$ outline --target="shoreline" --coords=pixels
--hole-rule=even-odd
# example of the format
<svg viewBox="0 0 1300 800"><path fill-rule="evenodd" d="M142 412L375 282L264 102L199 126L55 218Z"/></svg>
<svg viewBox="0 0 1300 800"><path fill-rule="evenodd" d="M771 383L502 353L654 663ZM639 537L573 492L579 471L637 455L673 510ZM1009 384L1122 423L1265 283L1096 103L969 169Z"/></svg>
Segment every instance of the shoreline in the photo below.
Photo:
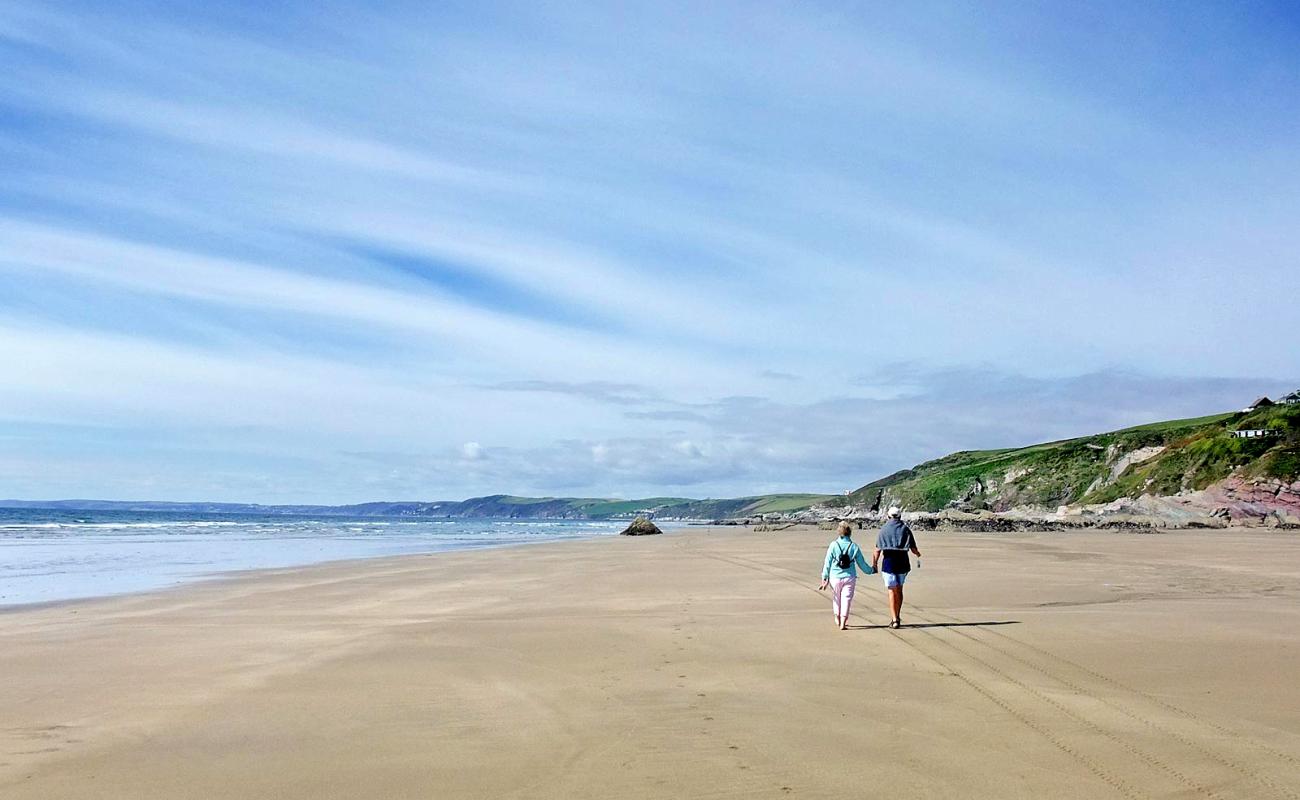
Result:
<svg viewBox="0 0 1300 800"><path fill-rule="evenodd" d="M19 603L0 602L0 616L33 610L91 603L104 600L148 596L185 590L190 587L316 568L353 565L360 567L368 563L528 546L548 545L589 540L619 535L605 532L530 541L503 542L424 552L351 557L280 566L258 567L217 571L194 576L166 585L116 592ZM918 528L918 533L948 536L957 535L1074 534L1089 533L1140 535L1209 532L1225 535L1250 533L1272 535L1296 534L1295 528L1234 525L1223 528L1175 527L1135 526L1050 527L1002 529L946 527L928 529ZM676 535L686 531L740 531L768 535L778 535L790 532L829 531L829 523L795 522L778 527L717 521L692 523L668 521L661 535Z"/></svg>
<svg viewBox="0 0 1300 800"><path fill-rule="evenodd" d="M147 597L182 591L194 587L320 568L355 566L361 568L368 564L381 565L385 562L518 547L527 547L585 541L620 535L605 532L530 541L512 541L422 552L351 557L289 565L215 571L180 580L170 584L125 591L28 602L10 603L0 602L0 617L35 610L87 604L116 599ZM1011 536L1022 534L1071 535L1090 533L1109 535L1161 535L1197 532L1222 535L1257 534L1272 536L1300 535L1295 528L1234 525L1223 528L1174 527L1136 526L1053 527L1001 529L950 527L917 530L920 534L948 536L972 535ZM727 522L681 523L675 520L663 528L662 536L679 535L687 531L742 532L771 536L780 534L831 530L828 523L796 522L777 527Z"/></svg>
<svg viewBox="0 0 1300 800"><path fill-rule="evenodd" d="M212 581L243 572L395 556L451 552L616 535L619 526L610 523L501 520L473 523L384 521L355 521L365 532L354 533L352 522L342 526L335 520L298 520L281 531L278 520L199 522L183 518L158 520L106 520L60 524L56 533L48 534L45 523L33 524L23 520L0 524L0 558L6 561L5 575L0 580L0 611L58 602L138 594Z"/></svg>
<svg viewBox="0 0 1300 800"><path fill-rule="evenodd" d="M1201 786L1223 798L1269 796L1268 786L1300 788L1300 722L1289 712L1300 700L1287 669L1300 643L1300 536L1257 531L1160 531L1160 537L1088 532L1021 534L919 534L927 568L908 584L903 632L887 631L879 581L861 578L851 631L832 631L828 600L814 588L829 532L809 528L765 535L735 528L688 528L658 536L555 541L548 546L390 556L249 572L145 594L91 599L1 614L0 793L9 798L178 796L233 797L672 797L722 793L759 797L822 796L870 783L883 765L920 796L1089 798L1115 794L1087 765L1108 764L1132 794L1172 794ZM824 770L826 752L853 756L843 771ZM1021 580L1005 581L1010 557Z"/></svg>

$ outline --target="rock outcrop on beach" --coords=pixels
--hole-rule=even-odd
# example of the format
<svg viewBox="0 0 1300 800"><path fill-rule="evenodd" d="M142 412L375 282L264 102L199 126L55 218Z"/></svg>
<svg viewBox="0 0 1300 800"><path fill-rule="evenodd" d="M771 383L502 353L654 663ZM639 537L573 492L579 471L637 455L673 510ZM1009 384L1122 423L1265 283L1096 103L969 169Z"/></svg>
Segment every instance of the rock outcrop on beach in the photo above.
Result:
<svg viewBox="0 0 1300 800"><path fill-rule="evenodd" d="M619 534L629 536L652 535L662 534L661 529L651 521L644 517L638 517L625 529Z"/></svg>

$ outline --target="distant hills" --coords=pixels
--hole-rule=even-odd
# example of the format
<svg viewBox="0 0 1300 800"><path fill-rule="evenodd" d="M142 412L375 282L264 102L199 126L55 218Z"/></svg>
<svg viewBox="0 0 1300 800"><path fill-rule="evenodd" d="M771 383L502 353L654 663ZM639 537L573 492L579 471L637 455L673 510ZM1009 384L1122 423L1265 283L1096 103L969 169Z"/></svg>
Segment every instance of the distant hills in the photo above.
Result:
<svg viewBox="0 0 1300 800"><path fill-rule="evenodd" d="M797 511L830 499L828 495L806 494L778 494L730 499L696 499L664 497L629 500L592 498L537 498L495 495L459 501L409 502L375 502L337 506L315 505L273 505L197 502L70 500L44 501L0 500L0 507L73 511L163 512L197 514L375 517L538 519L627 519L643 514L660 518L698 519L720 519Z"/></svg>
<svg viewBox="0 0 1300 800"><path fill-rule="evenodd" d="M652 498L634 499L527 497L494 495L459 501L411 502L375 502L341 506L67 500L53 501L0 501L0 507L78 511L121 511L214 514L374 517L625 520L642 514L663 519L723 520L768 517L819 519L868 516L896 503L911 512L1008 512L1019 509L1054 510L1062 506L1090 508L1142 499L1147 513L1166 514L1178 503L1190 510L1172 509L1179 514L1221 514L1234 520L1282 513L1300 519L1300 398L1294 393L1275 405L1269 401L1243 411L1142 425L1116 431L1016 448L957 452L880 478L845 496L814 494L776 494L727 499ZM1151 498L1169 498L1162 508L1150 508Z"/></svg>

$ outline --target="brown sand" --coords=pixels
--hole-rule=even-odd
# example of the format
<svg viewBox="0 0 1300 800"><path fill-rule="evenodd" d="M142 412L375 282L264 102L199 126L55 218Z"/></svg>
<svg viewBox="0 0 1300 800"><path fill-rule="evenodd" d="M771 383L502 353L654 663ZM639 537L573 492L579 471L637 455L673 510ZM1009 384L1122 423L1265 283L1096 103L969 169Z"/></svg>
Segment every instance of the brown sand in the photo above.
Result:
<svg viewBox="0 0 1300 800"><path fill-rule="evenodd" d="M827 598L813 590L828 532L754 533L735 529L542 545L523 549L399 558L255 574L148 595L0 613L0 798L554 798L890 796L904 798L1300 798L1300 536L1282 533L921 534L924 568L907 588L904 631L887 631L879 580L862 578L854 630L834 631Z"/></svg>

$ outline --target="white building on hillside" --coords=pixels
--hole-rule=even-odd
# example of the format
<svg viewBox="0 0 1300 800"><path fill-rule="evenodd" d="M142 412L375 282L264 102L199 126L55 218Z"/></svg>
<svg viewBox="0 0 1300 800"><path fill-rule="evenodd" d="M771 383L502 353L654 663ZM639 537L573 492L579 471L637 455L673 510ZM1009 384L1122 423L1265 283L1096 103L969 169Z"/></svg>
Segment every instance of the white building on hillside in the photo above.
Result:
<svg viewBox="0 0 1300 800"><path fill-rule="evenodd" d="M1281 436L1283 431L1274 429L1247 429L1232 431L1232 435L1237 438L1249 439L1258 438L1269 438Z"/></svg>

